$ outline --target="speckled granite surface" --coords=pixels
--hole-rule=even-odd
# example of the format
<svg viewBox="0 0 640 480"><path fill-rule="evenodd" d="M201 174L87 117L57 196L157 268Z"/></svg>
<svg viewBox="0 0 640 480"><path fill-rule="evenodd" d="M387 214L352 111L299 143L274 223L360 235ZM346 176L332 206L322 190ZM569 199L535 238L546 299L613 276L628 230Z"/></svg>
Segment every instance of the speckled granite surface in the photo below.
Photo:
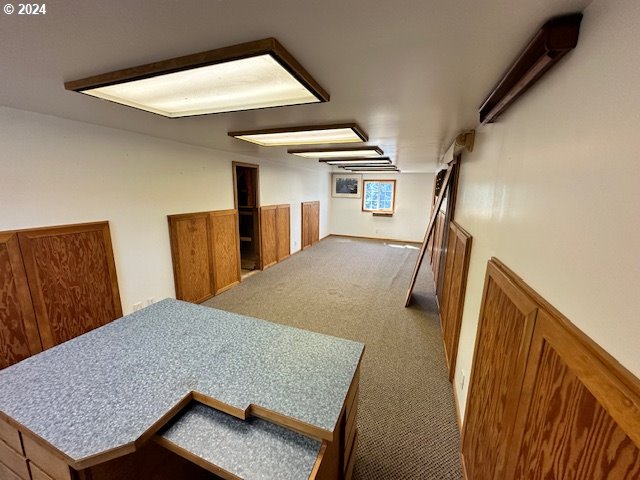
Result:
<svg viewBox="0 0 640 480"><path fill-rule="evenodd" d="M50 443L75 461L133 442L187 394L196 391L243 410L255 404L329 431L333 430L364 345L359 343L284 326L223 311L167 299L0 371L0 410Z"/></svg>
<svg viewBox="0 0 640 480"><path fill-rule="evenodd" d="M260 479L297 480L308 479L320 450L322 443L261 419L253 418L244 421L200 404L194 403L160 433L163 438L217 466L245 480Z"/></svg>

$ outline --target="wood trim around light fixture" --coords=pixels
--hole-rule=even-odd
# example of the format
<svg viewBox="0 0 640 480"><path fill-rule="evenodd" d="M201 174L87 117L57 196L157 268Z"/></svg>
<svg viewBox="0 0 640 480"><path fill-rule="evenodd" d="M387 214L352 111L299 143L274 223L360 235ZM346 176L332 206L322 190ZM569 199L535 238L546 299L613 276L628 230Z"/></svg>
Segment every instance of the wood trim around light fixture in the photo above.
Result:
<svg viewBox="0 0 640 480"><path fill-rule="evenodd" d="M529 43L524 50L488 96L479 109L480 119L481 124L492 123L521 95L568 52L577 46L582 13L575 13L553 18L546 22Z"/></svg>
<svg viewBox="0 0 640 480"><path fill-rule="evenodd" d="M315 131L337 129L352 129L355 134L364 142L368 141L368 136L360 126L355 123L341 123L339 124L311 125L305 126L282 127L263 129L228 132L228 136L232 137L236 137L254 135L263 135L285 133L289 133L309 131Z"/></svg>
<svg viewBox="0 0 640 480"><path fill-rule="evenodd" d="M364 160L369 162L374 161L378 162L382 161L386 161L386 164L377 164L383 166L392 164L391 159L388 157L345 157L341 158L324 158L318 159L318 162L322 163L341 162L363 162L359 164L364 164ZM334 166L342 166L340 165L331 165Z"/></svg>
<svg viewBox="0 0 640 480"><path fill-rule="evenodd" d="M351 151L361 151L372 150L376 152L381 156L384 152L380 147L376 146L366 146L344 147L338 146L336 147L308 148L309 149L288 149L287 153L291 154L306 153L321 153L328 152ZM333 158L331 160L345 160L348 158ZM375 156L370 158L376 158Z"/></svg>
<svg viewBox="0 0 640 480"><path fill-rule="evenodd" d="M274 38L264 39L179 57L92 76L77 80L65 82L65 89L80 92L85 90L109 86L182 71L265 54L270 54L275 60L301 83L321 102L328 102L330 98L329 94L323 89L292 55Z"/></svg>

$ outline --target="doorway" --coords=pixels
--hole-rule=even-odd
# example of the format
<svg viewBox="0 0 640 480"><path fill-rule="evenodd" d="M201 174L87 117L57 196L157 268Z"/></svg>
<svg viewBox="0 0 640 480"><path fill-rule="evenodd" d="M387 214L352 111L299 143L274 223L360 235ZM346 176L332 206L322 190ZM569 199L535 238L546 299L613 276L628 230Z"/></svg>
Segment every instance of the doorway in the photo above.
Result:
<svg viewBox="0 0 640 480"><path fill-rule="evenodd" d="M233 162L234 203L238 213L238 222L240 246L241 276L244 278L260 269L260 226L258 209L259 205L259 166L252 164Z"/></svg>

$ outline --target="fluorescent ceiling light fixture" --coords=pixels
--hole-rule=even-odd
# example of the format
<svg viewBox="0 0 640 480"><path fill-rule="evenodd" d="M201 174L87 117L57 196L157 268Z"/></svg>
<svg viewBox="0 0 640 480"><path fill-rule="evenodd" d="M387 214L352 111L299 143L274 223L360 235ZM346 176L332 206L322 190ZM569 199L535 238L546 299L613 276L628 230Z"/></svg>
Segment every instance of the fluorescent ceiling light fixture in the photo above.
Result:
<svg viewBox="0 0 640 480"><path fill-rule="evenodd" d="M329 164L327 165L342 166L347 166L370 165L387 165L391 164L391 160L387 157L380 158L365 158L343 159L320 159L319 162Z"/></svg>
<svg viewBox="0 0 640 480"><path fill-rule="evenodd" d="M64 83L67 89L172 118L291 105L325 102L329 100L329 95L285 49L277 40L271 38L157 62Z"/></svg>
<svg viewBox="0 0 640 480"><path fill-rule="evenodd" d="M327 159L367 158L383 156L383 152L378 146L361 146L359 147L346 147L342 148L338 147L308 149L302 149L288 150L288 153L308 158Z"/></svg>
<svg viewBox="0 0 640 480"><path fill-rule="evenodd" d="M400 170L395 169L393 170L380 170L360 169L349 169L348 171L352 173L400 173Z"/></svg>
<svg viewBox="0 0 640 480"><path fill-rule="evenodd" d="M340 168L351 171L353 170L357 170L380 171L386 171L397 170L397 168L394 164L389 166L382 167L376 166L362 166L340 167Z"/></svg>
<svg viewBox="0 0 640 480"><path fill-rule="evenodd" d="M367 135L362 131L358 125L354 123L342 124L311 126L304 126L285 128L276 128L260 130L235 132L229 132L228 135L236 138L254 143L263 146L280 146L337 143L348 143L363 142L368 140Z"/></svg>

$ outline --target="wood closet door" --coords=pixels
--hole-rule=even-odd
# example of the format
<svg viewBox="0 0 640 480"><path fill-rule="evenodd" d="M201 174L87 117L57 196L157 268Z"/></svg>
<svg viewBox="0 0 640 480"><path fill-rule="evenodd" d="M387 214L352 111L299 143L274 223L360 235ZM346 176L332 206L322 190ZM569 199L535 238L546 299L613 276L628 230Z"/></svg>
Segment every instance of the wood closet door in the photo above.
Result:
<svg viewBox="0 0 640 480"><path fill-rule="evenodd" d="M239 283L241 275L240 264L240 254L238 220L238 210L211 211L209 216L210 226L211 250L213 258L213 263L214 294L217 294Z"/></svg>
<svg viewBox="0 0 640 480"><path fill-rule="evenodd" d="M262 269L264 269L278 262L277 239L277 220L276 216L277 206L266 206L260 207L260 241Z"/></svg>
<svg viewBox="0 0 640 480"><path fill-rule="evenodd" d="M122 316L122 312L108 221L86 224L46 228L19 232L18 235L43 348L49 348L110 322Z"/></svg>
<svg viewBox="0 0 640 480"><path fill-rule="evenodd" d="M440 300L441 327L443 336L446 360L449 371L449 379L453 379L455 372L458 344L462 318L472 237L458 225L452 221L449 226L449 231L447 243L447 249L444 267L443 291Z"/></svg>
<svg viewBox="0 0 640 480"><path fill-rule="evenodd" d="M213 256L211 249L209 218L210 212L199 212L186 214L172 215L168 217L176 294L177 299L196 303L200 303L212 297L215 292L215 287L213 273Z"/></svg>
<svg viewBox="0 0 640 480"><path fill-rule="evenodd" d="M537 320L512 441L513 455L509 456L504 478L528 480L541 478L566 479L640 479L640 382L582 333L564 319L542 309Z"/></svg>
<svg viewBox="0 0 640 480"><path fill-rule="evenodd" d="M0 369L5 368L41 351L42 348L20 249L17 234L13 232L0 233Z"/></svg>
<svg viewBox="0 0 640 480"><path fill-rule="evenodd" d="M279 262L290 255L290 245L291 241L290 232L290 205L286 204L278 205L276 211L277 250L277 261Z"/></svg>
<svg viewBox="0 0 640 480"><path fill-rule="evenodd" d="M537 304L519 288L493 260L488 264L485 282L465 417L462 444L463 465L469 479L499 479L506 478L501 472L505 459L524 376L525 364L538 310Z"/></svg>

